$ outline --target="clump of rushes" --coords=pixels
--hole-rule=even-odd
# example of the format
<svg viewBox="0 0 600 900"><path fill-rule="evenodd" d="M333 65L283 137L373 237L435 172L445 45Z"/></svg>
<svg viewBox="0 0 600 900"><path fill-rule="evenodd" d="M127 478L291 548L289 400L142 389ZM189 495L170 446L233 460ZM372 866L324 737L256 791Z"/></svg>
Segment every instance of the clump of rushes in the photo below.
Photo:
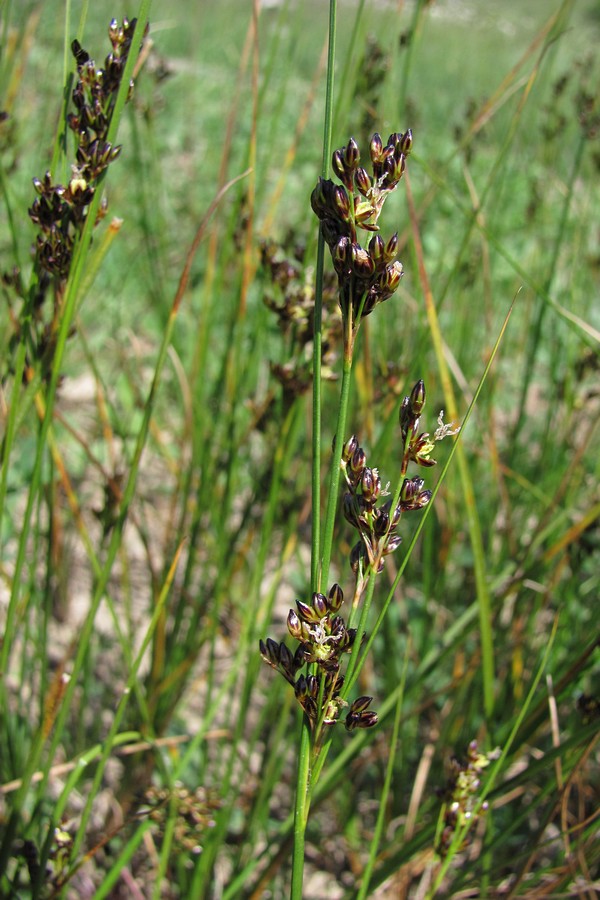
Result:
<svg viewBox="0 0 600 900"><path fill-rule="evenodd" d="M37 196L28 211L31 219L39 229L35 245L34 282L31 318L33 329L30 338L33 356L41 362L44 375L49 371L65 287L70 272L75 244L82 233L93 198L108 167L120 154L121 146L111 144L107 139L114 109L136 24L136 18L130 21L125 18L120 26L115 18L110 23L108 32L112 50L105 58L104 65L101 69L75 39L71 44L77 67L77 80L71 97L76 111L68 115L67 124L75 139L75 161L71 166L71 177L66 185L54 182L51 172L47 171L42 179L34 178L33 183ZM18 273L12 273L11 283L24 300L25 296ZM53 293L53 310L47 314L45 301L50 288ZM97 216L96 225L105 215L108 207L104 197ZM129 99L134 91L132 81L129 86ZM19 322L15 322L17 338L20 332Z"/></svg>
<svg viewBox="0 0 600 900"><path fill-rule="evenodd" d="M437 852L442 858L447 855L455 840L459 839L463 829L471 829L476 823L481 813L485 813L488 807L487 802L479 803L478 796L480 792L482 774L492 761L499 757L500 751L496 749L485 754L479 751L477 741L473 740L467 748L467 759L463 763L454 757L450 764L452 770L445 789L442 793L444 804L442 816L443 826L436 845Z"/></svg>

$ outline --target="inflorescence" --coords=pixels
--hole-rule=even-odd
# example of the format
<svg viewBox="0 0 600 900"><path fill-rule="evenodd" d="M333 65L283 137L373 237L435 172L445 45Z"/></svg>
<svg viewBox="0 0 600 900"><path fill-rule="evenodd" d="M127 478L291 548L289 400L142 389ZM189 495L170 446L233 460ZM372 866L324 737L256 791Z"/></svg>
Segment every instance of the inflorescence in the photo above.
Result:
<svg viewBox="0 0 600 900"><path fill-rule="evenodd" d="M66 184L56 183L50 170L41 179L33 178L33 184L37 195L28 211L31 219L38 229L34 252L34 273L31 289L27 291L18 268L2 276L3 284L21 300L20 313L10 311L14 329L13 344L22 339L24 329L29 346L28 372L34 360L41 364L42 376L47 377L53 359L66 284L71 270L75 246L82 234L94 198L108 167L120 155L121 147L110 142L108 137L118 95L136 26L136 19L124 19L121 25L113 18L108 29L112 50L105 58L104 66L100 69L76 40L71 43L77 69L76 83L71 96L75 111L67 116L67 125L75 139L75 160L71 167L71 176ZM95 225L107 214L107 202L104 196L96 214ZM132 96L134 82L129 82L127 100ZM53 295L53 304L45 303L50 290Z"/></svg>
<svg viewBox="0 0 600 900"><path fill-rule="evenodd" d="M334 152L332 160L333 169L342 184L337 186L332 180L320 178L311 196L311 205L321 224L323 236L330 250L334 267L338 277L339 301L344 321L350 326L346 344L350 351L361 318L370 314L378 304L390 298L396 291L403 273L403 266L396 258L398 250L398 236L396 232L386 243L379 234L378 220L386 199L397 186L405 171L407 157L412 147L412 134L410 130L405 133L392 133L385 145L377 133L370 140L371 175L360 163L360 151L355 140L351 139L346 146ZM362 246L358 239L358 229L373 234L367 246Z"/></svg>
<svg viewBox="0 0 600 900"><path fill-rule="evenodd" d="M356 639L356 630L347 628L343 618L338 614L344 599L342 589L338 584L333 584L327 596L319 592L313 593L311 604L296 599L296 610L290 609L287 621L289 634L299 642L294 654L283 641L278 643L270 638L265 642L260 640L260 653L264 660L281 674L294 687L295 695L313 728L320 724L329 725L337 722L342 709L348 705L340 696L345 678L340 672L341 657L351 651ZM370 727L377 723L377 714L367 708L373 698L362 696L352 703L345 717L346 730ZM315 672L297 675L307 662L314 665Z"/></svg>
<svg viewBox="0 0 600 900"><path fill-rule="evenodd" d="M351 360L360 320L396 291L402 274L402 264L397 261L398 237L396 233L386 242L379 236L378 220L385 200L401 180L412 144L411 130L391 134L385 146L377 133L370 139L371 175L360 164L360 151L354 139L333 154L332 166L342 185L321 178L311 196L312 208L320 220L323 237L330 249L338 283L338 299L341 312L345 359ZM410 463L426 468L436 464L431 455L437 441L458 431L453 425L445 425L441 413L433 436L419 428L426 397L424 381L419 380L401 404L399 418L402 451L399 482L394 495L383 485L377 467L367 466L367 455L354 434L343 446L339 462L347 485L342 508L346 520L358 531L359 539L350 552L350 564L355 577L350 623L368 583L383 570L385 558L400 546L399 524L403 513L423 509L433 496L420 477L406 477ZM358 650L357 641L363 641L356 628L348 627L339 613L344 599L341 587L335 583L327 595L315 591L309 603L296 599L296 609L289 612L287 622L289 634L298 644L295 650L270 638L259 642L261 657L290 683L315 735L324 726L337 722L347 704L343 696L344 675L340 671L343 656ZM370 727L377 723L377 714L368 708L373 698L361 696L351 704L344 720L347 730ZM287 321L306 320L306 304L299 304L297 292L279 313ZM269 259L275 279L288 289L298 272L285 261L278 270L273 255ZM358 242L358 228L373 234L366 248Z"/></svg>
<svg viewBox="0 0 600 900"><path fill-rule="evenodd" d="M110 124L136 24L136 19L124 20L120 27L114 18L109 25L109 37L113 51L106 56L104 67L99 69L77 40L72 41L72 51L77 64L77 81L71 97L77 113L68 114L67 123L76 140L76 162L72 166L71 178L66 186L53 183L51 173L47 172L42 180L34 178L33 183L38 195L29 211L30 218L41 229L37 239L36 257L42 269L62 279L69 273L74 243L83 226L99 180L109 166L120 154L122 147L112 145L107 139ZM132 96L134 83L130 81L128 99ZM100 211L100 217L106 213L105 204Z"/></svg>

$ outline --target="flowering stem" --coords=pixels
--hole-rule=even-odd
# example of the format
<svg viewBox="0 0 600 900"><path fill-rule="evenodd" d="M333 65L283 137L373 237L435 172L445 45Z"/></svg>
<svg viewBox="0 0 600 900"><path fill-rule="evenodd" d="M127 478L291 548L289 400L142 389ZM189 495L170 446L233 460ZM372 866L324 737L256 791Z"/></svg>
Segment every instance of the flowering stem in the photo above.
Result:
<svg viewBox="0 0 600 900"><path fill-rule="evenodd" d="M313 427L312 450L312 529L311 552L311 583L313 590L317 590L323 571L321 560L320 506L321 484L321 402L322 300L324 254L324 236L319 228L313 347ZM291 900L302 900L304 865L305 835L312 787L311 778L311 760L312 744L310 726L307 716L303 714L301 729L296 790L292 868L292 877L290 895ZM323 177L327 177L331 155L336 25L337 13L337 0L329 0L329 39L323 145ZM327 557L327 570L331 551L331 537ZM338 458L341 458L341 445ZM333 523L330 528L332 534Z"/></svg>
<svg viewBox="0 0 600 900"><path fill-rule="evenodd" d="M341 473L341 463L350 391L352 364L352 348L349 353L344 353L341 388L334 442L333 456L326 512L326 518L323 537L321 567L318 591L327 585L331 555L336 511L338 503L339 488Z"/></svg>
<svg viewBox="0 0 600 900"><path fill-rule="evenodd" d="M305 834L309 808L309 798L311 767L310 768L311 740L310 726L307 716L303 715L299 758L294 821L294 840L292 866L291 900L302 900L302 892L304 865Z"/></svg>

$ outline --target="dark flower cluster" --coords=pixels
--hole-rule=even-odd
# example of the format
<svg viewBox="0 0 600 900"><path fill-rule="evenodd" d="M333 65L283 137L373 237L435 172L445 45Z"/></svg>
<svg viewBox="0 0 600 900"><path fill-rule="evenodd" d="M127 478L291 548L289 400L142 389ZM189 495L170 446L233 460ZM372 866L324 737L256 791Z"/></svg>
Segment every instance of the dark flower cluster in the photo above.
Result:
<svg viewBox="0 0 600 900"><path fill-rule="evenodd" d="M397 530L402 514L424 508L431 500L431 491L424 489L424 481L421 477L404 478L396 504L390 499L379 502L390 493L382 484L378 469L367 466L367 457L356 436L352 436L344 446L341 463L348 489L343 498L343 510L345 518L360 533L360 539L351 550L350 560L353 572L365 571L368 564L377 575L383 570L385 556L391 554L400 546L401 538ZM404 475L411 461L423 466L434 466L436 461L429 457L435 443L426 432L419 432L420 417L425 403L425 383L421 380L415 384L410 395L404 398L400 412L400 422L403 445L402 475Z"/></svg>
<svg viewBox="0 0 600 900"><path fill-rule="evenodd" d="M468 745L466 761L462 762L455 758L451 760L451 773L445 789L440 793L445 802L444 827L436 850L442 857L446 855L454 839L455 833L464 826L475 823L480 812L487 811L487 803L478 804L478 794L484 769L488 767L491 761L498 758L500 751L497 749L486 754L480 752L475 740Z"/></svg>
<svg viewBox="0 0 600 900"><path fill-rule="evenodd" d="M314 330L315 289L313 280L307 277L307 270L304 261L305 247L296 245L290 251L272 241L264 241L261 247L261 260L262 268L268 282L263 297L264 304L277 315L279 329L289 343L289 361L284 364L271 362L271 371L280 383L287 397L291 399L306 392L312 384L312 361ZM339 314L332 314L337 288L334 276L324 279L321 333L322 361L322 377L327 380L335 380L334 365L337 355L336 350L341 332Z"/></svg>
<svg viewBox="0 0 600 900"><path fill-rule="evenodd" d="M70 268L74 243L86 220L87 211L96 191L97 182L110 164L119 155L121 147L112 145L107 139L111 119L137 20L124 20L120 27L114 18L108 27L112 50L105 59L104 68L98 68L76 39L72 44L72 51L77 63L77 81L72 94L72 99L77 112L68 116L67 122L76 139L76 162L72 167L71 179L66 186L53 183L51 173L47 172L42 180L35 178L33 184L38 195L29 210L30 218L41 229L37 239L36 256L40 268L62 280L67 278ZM128 90L130 97L134 86L132 81ZM102 208L101 215L105 215L106 207Z"/></svg>
<svg viewBox="0 0 600 900"><path fill-rule="evenodd" d="M259 642L260 653L265 662L278 671L293 686L296 697L313 728L333 724L339 719L342 709L348 705L340 696L344 682L344 676L340 672L341 657L351 651L356 639L356 630L347 628L343 619L338 613L344 600L342 589L338 584L333 584L327 596L321 593L313 593L311 605L296 599L296 610L290 610L287 621L289 633L299 643L294 653L282 642L278 643L270 638ZM372 697L360 697L351 704L345 718L345 727L349 730L371 727L377 723L377 713L368 709ZM298 673L306 663L311 664L312 671L308 675Z"/></svg>
<svg viewBox="0 0 600 900"><path fill-rule="evenodd" d="M370 314L376 305L390 298L398 287L403 271L401 263L396 259L398 248L398 234L394 235L385 242L379 234L378 219L387 196L396 188L405 170L406 160L412 145L412 135L410 129L405 133L392 133L385 145L378 133L372 136L370 144L371 174L360 164L360 151L355 140L351 139L346 146L334 152L332 162L334 172L342 184L337 186L332 180L320 178L311 196L311 206L321 222L323 236L329 247L334 267L338 277L339 299L343 317L351 320L354 332L362 317ZM373 234L366 248L358 241L358 228Z"/></svg>

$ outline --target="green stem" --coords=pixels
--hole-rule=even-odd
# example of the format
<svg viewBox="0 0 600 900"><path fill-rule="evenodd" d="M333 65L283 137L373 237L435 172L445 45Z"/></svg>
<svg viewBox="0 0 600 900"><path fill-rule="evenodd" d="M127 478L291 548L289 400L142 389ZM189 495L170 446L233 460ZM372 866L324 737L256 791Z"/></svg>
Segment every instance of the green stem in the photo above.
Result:
<svg viewBox="0 0 600 900"><path fill-rule="evenodd" d="M311 769L310 765L311 745L310 726L307 717L303 715L300 747L295 805L293 839L292 878L290 900L302 900L302 894L304 862L305 834L309 809L309 793L311 785Z"/></svg>
<svg viewBox="0 0 600 900"><path fill-rule="evenodd" d="M346 342L346 350L343 363L342 378L334 444L333 456L326 512L326 518L322 544L322 553L319 583L319 589L325 589L327 585L332 548L335 519L341 474L341 463L343 447L345 442L345 432L351 382L353 341ZM352 322L349 314L347 328L352 331Z"/></svg>
<svg viewBox="0 0 600 900"><path fill-rule="evenodd" d="M324 258L324 236L319 228L316 273L314 322L313 355L312 478L312 524L311 583L313 590L318 590L320 578L321 537L320 517L321 513L321 391L322 339L322 305ZM335 49L337 0L330 0L329 38L323 145L322 177L326 179L329 173L332 140Z"/></svg>
<svg viewBox="0 0 600 900"><path fill-rule="evenodd" d="M320 229L319 234L315 304L313 353L312 511L311 566L311 588L318 591L324 569L320 565L322 547L320 526L321 506L321 365L322 343L322 295L324 252L324 240ZM312 787L310 780L311 735L308 720L303 715L299 752L294 823L292 873L290 900L302 900L304 863L305 833L308 815L308 798ZM324 178L328 175L331 153L332 133L337 0L329 0L329 37L324 128L322 173ZM341 459L341 447L338 456L334 456L333 466L336 471L335 459ZM328 559L332 550L329 546Z"/></svg>

